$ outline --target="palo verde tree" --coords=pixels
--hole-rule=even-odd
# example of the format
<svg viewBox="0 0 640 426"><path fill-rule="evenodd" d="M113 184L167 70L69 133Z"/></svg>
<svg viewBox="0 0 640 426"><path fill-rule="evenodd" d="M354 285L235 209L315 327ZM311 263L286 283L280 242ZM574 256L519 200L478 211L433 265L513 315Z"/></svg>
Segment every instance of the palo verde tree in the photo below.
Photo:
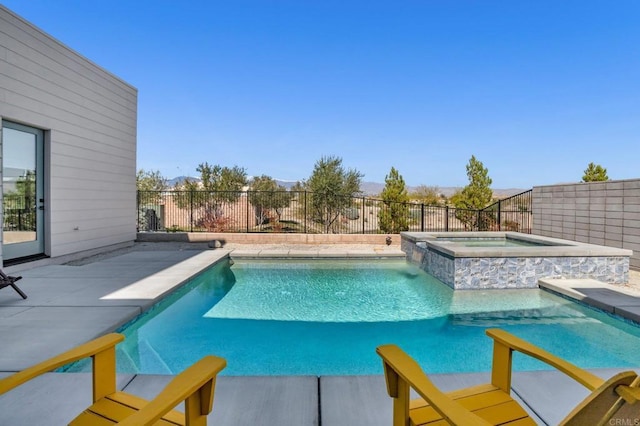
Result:
<svg viewBox="0 0 640 426"><path fill-rule="evenodd" d="M360 193L361 173L354 169L344 169L341 158L332 156L324 156L315 163L313 172L306 182L307 189L311 191L310 198L310 216L312 220L322 225L325 233L330 233L333 229L334 224L342 212L351 205L352 198Z"/></svg>
<svg viewBox="0 0 640 426"><path fill-rule="evenodd" d="M292 197L292 193L288 192L284 186L280 185L272 178L266 175L263 175L253 178L250 184L250 190L248 193L249 201L253 206L257 225L261 225L268 220L279 222L281 213L281 209L289 207Z"/></svg>
<svg viewBox="0 0 640 426"><path fill-rule="evenodd" d="M597 165L592 162L590 162L585 170L582 178L582 182L593 182L608 181L609 179L606 168L604 168L600 165Z"/></svg>
<svg viewBox="0 0 640 426"><path fill-rule="evenodd" d="M392 167L389 175L385 176L385 187L381 193L381 197L384 205L378 214L380 230L385 233L397 233L409 230L409 210L408 206L409 198L404 179L394 167Z"/></svg>
<svg viewBox="0 0 640 426"><path fill-rule="evenodd" d="M184 209L190 209L197 212L198 218L194 221L197 226L201 226L211 232L221 232L226 230L230 224L231 219L224 216L223 205L235 202L241 197L243 187L247 184L247 177L245 169L235 166L231 168L218 165L210 165L206 162L200 164L196 170L200 173L200 182L186 178L183 185L184 190L176 194L175 200L178 207Z"/></svg>
<svg viewBox="0 0 640 426"><path fill-rule="evenodd" d="M437 206L441 204L446 201L444 196L440 193L440 189L436 186L419 185L410 195L410 198L425 205L430 206Z"/></svg>
<svg viewBox="0 0 640 426"><path fill-rule="evenodd" d="M479 229L483 224L478 222L478 211L486 207L491 202L493 194L491 188L492 180L488 174L488 170L473 154L466 167L469 184L453 197L452 200L456 209L456 216L464 225L466 229Z"/></svg>

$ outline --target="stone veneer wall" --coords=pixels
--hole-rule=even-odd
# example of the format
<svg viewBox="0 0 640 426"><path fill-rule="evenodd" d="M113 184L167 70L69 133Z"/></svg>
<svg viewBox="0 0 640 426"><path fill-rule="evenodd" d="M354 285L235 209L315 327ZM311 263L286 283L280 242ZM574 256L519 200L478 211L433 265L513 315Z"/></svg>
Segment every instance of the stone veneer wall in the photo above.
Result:
<svg viewBox="0 0 640 426"><path fill-rule="evenodd" d="M407 259L454 289L464 290L471 289L537 288L539 278L590 278L614 284L622 284L628 282L629 264L626 257L516 257L454 258L429 248L422 244L403 240L402 248L407 254Z"/></svg>
<svg viewBox="0 0 640 426"><path fill-rule="evenodd" d="M533 208L533 234L588 243L633 250L634 253L630 259L631 269L640 269L640 179L614 181L568 184L534 187L532 204Z"/></svg>
<svg viewBox="0 0 640 426"><path fill-rule="evenodd" d="M614 284L622 284L628 282L628 264L626 259L621 257L572 257L532 258L459 258L455 260L455 284L457 289L494 288L537 288L539 278L590 278Z"/></svg>

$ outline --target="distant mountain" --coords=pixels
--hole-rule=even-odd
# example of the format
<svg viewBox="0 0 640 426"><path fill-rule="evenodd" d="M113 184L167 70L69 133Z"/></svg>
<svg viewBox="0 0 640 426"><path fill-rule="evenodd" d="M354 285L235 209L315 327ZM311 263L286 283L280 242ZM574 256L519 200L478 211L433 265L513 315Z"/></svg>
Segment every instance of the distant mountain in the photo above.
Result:
<svg viewBox="0 0 640 426"><path fill-rule="evenodd" d="M516 195L521 193L532 189L533 188L528 188L524 189L520 188L508 188L506 189L493 189L493 191L494 197L499 198L505 198Z"/></svg>
<svg viewBox="0 0 640 426"><path fill-rule="evenodd" d="M167 180L167 185L171 188L175 187L176 185L180 185L187 179L192 180L190 181L195 181L199 182L201 180L198 178L186 176L179 176L171 179Z"/></svg>
<svg viewBox="0 0 640 426"><path fill-rule="evenodd" d="M361 182L361 189L365 195L372 196L376 196L380 194L384 188L385 184L374 182ZM494 197L500 198L504 198L526 191L527 189L512 188L502 189L494 189L493 190ZM438 186L438 191L448 197L454 194L458 190L462 188L458 187L442 187ZM407 189L410 194L418 188L414 186L408 186Z"/></svg>
<svg viewBox="0 0 640 426"><path fill-rule="evenodd" d="M290 190L298 181L280 180L276 179L276 183L280 186L284 186L287 190Z"/></svg>
<svg viewBox="0 0 640 426"><path fill-rule="evenodd" d="M372 182L361 182L361 189L364 195L369 196L378 196L384 188L384 183ZM505 198L525 191L528 189L514 188L509 188L505 189L493 189L494 197L501 198ZM199 182L200 178L185 176L179 176L168 180L168 186L172 188L177 185L182 184L186 178ZM449 197L454 194L458 187L438 187L439 191L446 196ZM283 186L288 190L289 190L299 181L283 180L276 179L277 184ZM415 191L417 187L408 186L407 188L409 192ZM253 177L247 177L250 179Z"/></svg>

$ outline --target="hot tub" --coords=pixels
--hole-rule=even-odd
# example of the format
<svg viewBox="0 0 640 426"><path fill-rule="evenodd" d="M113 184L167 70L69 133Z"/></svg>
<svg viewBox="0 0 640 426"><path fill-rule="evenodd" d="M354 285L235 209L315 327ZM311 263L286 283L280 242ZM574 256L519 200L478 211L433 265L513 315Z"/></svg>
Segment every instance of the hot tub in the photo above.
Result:
<svg viewBox="0 0 640 426"><path fill-rule="evenodd" d="M514 232L402 232L401 248L407 255L407 260L419 266L454 289L533 288L537 287L538 280L542 278L590 278L613 284L620 284L628 282L630 250L596 245Z"/></svg>

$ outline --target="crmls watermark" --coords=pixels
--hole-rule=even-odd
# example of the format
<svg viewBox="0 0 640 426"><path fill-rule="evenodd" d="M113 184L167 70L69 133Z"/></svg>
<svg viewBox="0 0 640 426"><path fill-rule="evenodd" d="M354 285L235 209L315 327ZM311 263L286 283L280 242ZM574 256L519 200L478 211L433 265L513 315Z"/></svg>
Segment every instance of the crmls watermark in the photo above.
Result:
<svg viewBox="0 0 640 426"><path fill-rule="evenodd" d="M637 418L633 419L629 418L627 419L610 419L608 423L609 425L614 426L640 426L640 418Z"/></svg>

